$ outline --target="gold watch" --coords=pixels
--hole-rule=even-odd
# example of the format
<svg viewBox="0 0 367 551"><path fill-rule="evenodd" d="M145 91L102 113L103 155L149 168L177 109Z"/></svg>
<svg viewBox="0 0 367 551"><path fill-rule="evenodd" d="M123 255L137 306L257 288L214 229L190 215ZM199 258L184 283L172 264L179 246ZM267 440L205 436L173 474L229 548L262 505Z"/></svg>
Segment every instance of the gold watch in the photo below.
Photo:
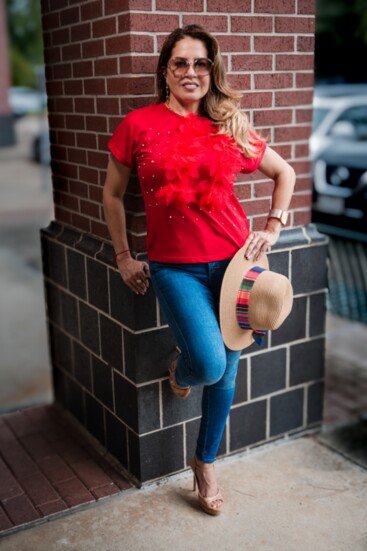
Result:
<svg viewBox="0 0 367 551"><path fill-rule="evenodd" d="M268 216L270 218L275 218L281 221L282 226L284 226L287 224L288 216L288 211L283 210L279 209L271 209Z"/></svg>

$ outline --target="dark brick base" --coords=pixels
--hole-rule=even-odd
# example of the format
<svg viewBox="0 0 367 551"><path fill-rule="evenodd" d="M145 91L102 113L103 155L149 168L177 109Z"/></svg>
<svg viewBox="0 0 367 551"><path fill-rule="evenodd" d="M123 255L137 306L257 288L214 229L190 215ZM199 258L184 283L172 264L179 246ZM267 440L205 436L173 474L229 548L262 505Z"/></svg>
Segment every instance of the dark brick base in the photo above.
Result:
<svg viewBox="0 0 367 551"><path fill-rule="evenodd" d="M194 448L200 417L201 388L194 389L187 401L181 402L170 393L167 380L167 370L174 353L175 343L172 334L162 318L152 289L143 297L134 296L125 286L113 266L113 251L110 245L53 222L48 229L42 230L42 244L47 310L56 401L67 410L113 454L136 481L143 483L184 469ZM272 269L290 277L295 292L294 307L289 318L279 330L269 335L263 348L252 345L241 360L235 398L219 453L225 455L290 434L318 426L322 418L324 363L324 333L327 241L311 227L284 231L269 257Z"/></svg>

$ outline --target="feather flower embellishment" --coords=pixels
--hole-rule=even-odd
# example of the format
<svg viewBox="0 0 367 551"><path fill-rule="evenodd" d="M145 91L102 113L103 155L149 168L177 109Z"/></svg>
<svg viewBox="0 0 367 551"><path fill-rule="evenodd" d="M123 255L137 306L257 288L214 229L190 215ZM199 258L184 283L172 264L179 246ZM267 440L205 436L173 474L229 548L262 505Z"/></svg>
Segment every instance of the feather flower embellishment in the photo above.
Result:
<svg viewBox="0 0 367 551"><path fill-rule="evenodd" d="M195 203L200 207L210 211L219 211L223 206L226 198L232 194L236 174L245 167L245 159L233 139L225 134L221 134L210 120L194 115L188 115L172 135L170 140L161 157L164 171L164 184L155 195L163 204L168 205L172 203L179 204L186 204Z"/></svg>

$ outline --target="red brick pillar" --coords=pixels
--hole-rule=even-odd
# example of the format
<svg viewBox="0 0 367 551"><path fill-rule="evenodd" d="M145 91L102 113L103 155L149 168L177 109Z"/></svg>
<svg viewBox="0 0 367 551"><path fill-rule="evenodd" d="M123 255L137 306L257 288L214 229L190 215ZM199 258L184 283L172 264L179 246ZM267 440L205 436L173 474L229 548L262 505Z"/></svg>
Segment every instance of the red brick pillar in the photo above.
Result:
<svg viewBox="0 0 367 551"><path fill-rule="evenodd" d="M280 330L270 336L261 352L251 347L242 357L235 400L220 449L222 455L318 426L322 417L324 328L326 272L326 244L310 224L311 186L308 151L313 83L314 5L308 0L285 0L281 3L264 0L217 0L167 1L135 0L60 1L42 0L56 221L42 232L47 305L56 400L79 420L121 463L140 483L184 469L194 448L200 413L200 389L195 389L188 401L180 402L169 393L167 370L175 344L151 289L145 297L136 297L124 286L112 263L113 253L102 210L102 191L108 155L107 140L122 117L131 109L153 102L155 68L162 42L170 30L188 23L200 23L218 37L232 85L244 91L243 106L255 127L268 137L268 142L288 160L297 171L297 184L291 207L290 225L269 257L272 267L291 277L296 295L292 315ZM240 179L235 188L254 228L262 228L270 207L272 184L259 173ZM126 198L129 239L136 254L145 254L145 216L137 179L133 177Z"/></svg>
<svg viewBox="0 0 367 551"><path fill-rule="evenodd" d="M14 122L8 100L8 90L11 84L9 64L9 56L8 39L6 17L6 11L5 2L0 2L0 76L1 74L0 83L0 147L14 145L15 141L15 138L13 122Z"/></svg>

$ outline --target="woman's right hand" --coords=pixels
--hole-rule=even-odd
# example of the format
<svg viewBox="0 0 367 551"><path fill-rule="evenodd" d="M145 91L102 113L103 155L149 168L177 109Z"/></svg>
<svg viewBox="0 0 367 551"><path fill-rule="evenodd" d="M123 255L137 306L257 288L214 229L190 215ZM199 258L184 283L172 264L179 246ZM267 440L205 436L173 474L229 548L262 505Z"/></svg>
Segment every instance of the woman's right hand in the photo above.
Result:
<svg viewBox="0 0 367 551"><path fill-rule="evenodd" d="M124 282L131 290L137 294L144 295L149 287L149 279L150 275L149 271L149 267L147 263L143 261L139 261L129 257L125 258L117 259L117 265L122 278Z"/></svg>
<svg viewBox="0 0 367 551"><path fill-rule="evenodd" d="M119 162L111 155L108 163L106 179L103 190L103 203L105 216L115 250L120 252L115 255L115 260L121 276L125 284L136 294L144 295L149 287L149 265L145 262L136 260L131 257L128 247L128 241L126 233L126 218L124 206L122 201L128 185L131 168L125 166Z"/></svg>

